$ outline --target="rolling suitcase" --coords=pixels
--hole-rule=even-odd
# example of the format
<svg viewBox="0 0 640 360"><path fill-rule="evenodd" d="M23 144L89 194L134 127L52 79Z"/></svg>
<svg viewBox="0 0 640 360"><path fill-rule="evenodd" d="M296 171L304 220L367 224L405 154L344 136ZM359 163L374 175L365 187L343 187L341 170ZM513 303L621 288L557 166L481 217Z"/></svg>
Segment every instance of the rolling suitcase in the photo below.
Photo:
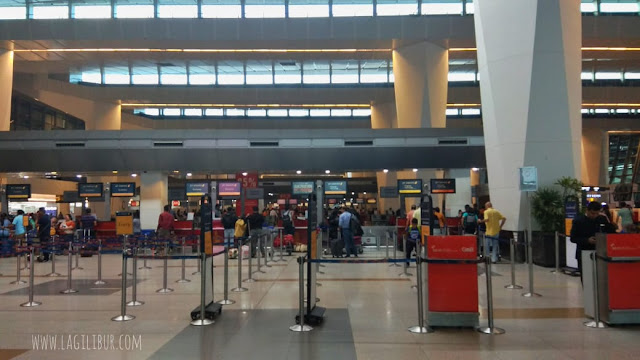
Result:
<svg viewBox="0 0 640 360"><path fill-rule="evenodd" d="M330 246L332 257L337 257L339 258L343 256L343 251L345 246L344 242L340 239L331 239Z"/></svg>

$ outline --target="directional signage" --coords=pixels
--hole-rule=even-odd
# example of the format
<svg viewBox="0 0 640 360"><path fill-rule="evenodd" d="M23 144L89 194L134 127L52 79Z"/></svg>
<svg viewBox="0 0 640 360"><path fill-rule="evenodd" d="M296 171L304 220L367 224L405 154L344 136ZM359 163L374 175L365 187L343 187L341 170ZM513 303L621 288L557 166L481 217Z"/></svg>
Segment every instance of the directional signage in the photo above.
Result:
<svg viewBox="0 0 640 360"><path fill-rule="evenodd" d="M103 183L78 183L78 194L80 198L103 197Z"/></svg>
<svg viewBox="0 0 640 360"><path fill-rule="evenodd" d="M325 184L325 194L328 195L346 195L347 191L347 182L343 180L344 181L326 181Z"/></svg>
<svg viewBox="0 0 640 360"><path fill-rule="evenodd" d="M133 216L131 212L116 212L116 235L133 235Z"/></svg>
<svg viewBox="0 0 640 360"><path fill-rule="evenodd" d="M7 199L27 199L31 197L31 189L30 184L7 184L6 189Z"/></svg>
<svg viewBox="0 0 640 360"><path fill-rule="evenodd" d="M422 193L422 179L409 179L407 180L398 180L398 192L400 195L411 196L411 195L419 197Z"/></svg>
<svg viewBox="0 0 640 360"><path fill-rule="evenodd" d="M303 181L301 182L292 182L292 194L295 195L307 195L313 193L314 187L314 182L312 181Z"/></svg>
<svg viewBox="0 0 640 360"><path fill-rule="evenodd" d="M534 192L538 190L538 182L537 167L523 167L519 169L520 171L520 191L527 192Z"/></svg>
<svg viewBox="0 0 640 360"><path fill-rule="evenodd" d="M245 191L246 199L264 199L264 189L262 188L246 188Z"/></svg>
<svg viewBox="0 0 640 360"><path fill-rule="evenodd" d="M201 196L205 195L209 193L209 183L207 182L189 182L187 183L186 184L186 195L192 197Z"/></svg>
<svg viewBox="0 0 640 360"><path fill-rule="evenodd" d="M431 194L452 194L456 192L456 186L455 179L431 179L430 182Z"/></svg>
<svg viewBox="0 0 640 360"><path fill-rule="evenodd" d="M111 197L131 197L135 195L136 184L132 182L125 183L110 183L110 191Z"/></svg>
<svg viewBox="0 0 640 360"><path fill-rule="evenodd" d="M232 182L218 182L218 196L225 197L234 197L239 198L241 194L241 183L236 181Z"/></svg>
<svg viewBox="0 0 640 360"><path fill-rule="evenodd" d="M380 187L380 198L397 198L398 196L398 189L397 187L389 186L382 186L384 187Z"/></svg>

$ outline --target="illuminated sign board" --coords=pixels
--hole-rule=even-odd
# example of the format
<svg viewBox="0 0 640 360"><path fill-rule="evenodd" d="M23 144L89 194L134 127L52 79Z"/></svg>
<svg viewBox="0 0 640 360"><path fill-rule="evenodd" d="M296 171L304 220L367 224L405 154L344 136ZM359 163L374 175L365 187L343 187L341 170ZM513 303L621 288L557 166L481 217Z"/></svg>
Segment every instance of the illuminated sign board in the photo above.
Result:
<svg viewBox="0 0 640 360"><path fill-rule="evenodd" d="M112 197L131 197L135 195L135 187L136 187L135 183L130 182L126 183L110 183L110 193Z"/></svg>
<svg viewBox="0 0 640 360"><path fill-rule="evenodd" d="M419 196L422 192L422 179L411 179L409 180L398 180L398 193L401 195L415 195Z"/></svg>
<svg viewBox="0 0 640 360"><path fill-rule="evenodd" d="M218 196L227 197L240 197L241 193L241 183L239 182L222 182L218 183Z"/></svg>
<svg viewBox="0 0 640 360"><path fill-rule="evenodd" d="M103 197L103 183L78 183L78 193L79 197L83 198L98 197Z"/></svg>
<svg viewBox="0 0 640 360"><path fill-rule="evenodd" d="M192 197L201 196L205 195L209 193L209 183L207 182L189 182L187 183L186 184L186 195Z"/></svg>
<svg viewBox="0 0 640 360"><path fill-rule="evenodd" d="M456 193L456 186L455 179L430 179L430 189L432 194L452 194Z"/></svg>

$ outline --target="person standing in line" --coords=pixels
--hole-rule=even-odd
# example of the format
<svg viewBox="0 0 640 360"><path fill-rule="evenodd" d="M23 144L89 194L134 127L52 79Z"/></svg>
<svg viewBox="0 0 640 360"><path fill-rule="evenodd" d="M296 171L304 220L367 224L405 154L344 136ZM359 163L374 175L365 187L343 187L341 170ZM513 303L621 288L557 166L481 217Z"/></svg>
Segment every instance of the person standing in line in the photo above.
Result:
<svg viewBox="0 0 640 360"><path fill-rule="evenodd" d="M226 209L226 212L222 216L222 220L221 220L224 230L224 241L226 246L233 246L234 242L235 224L238 219L234 209L231 206Z"/></svg>
<svg viewBox="0 0 640 360"><path fill-rule="evenodd" d="M417 242L421 240L421 227L418 223L418 218L413 218L410 225L407 228L405 234L406 238L406 242L405 257L408 261L411 257L412 253L416 248ZM405 263L405 267L409 267L409 262Z"/></svg>
<svg viewBox="0 0 640 360"><path fill-rule="evenodd" d="M463 227L465 234L476 234L478 226L479 219L473 208L469 207L466 212L462 216L462 221Z"/></svg>
<svg viewBox="0 0 640 360"><path fill-rule="evenodd" d="M439 207L435 207L434 209L433 207L434 227L434 235L445 235L446 233L446 220Z"/></svg>
<svg viewBox="0 0 640 360"><path fill-rule="evenodd" d="M406 218L407 220L407 224L411 224L411 220L413 219L415 212L417 208L415 204L410 206L412 207L411 208L409 212L407 213Z"/></svg>
<svg viewBox="0 0 640 360"><path fill-rule="evenodd" d="M570 236L570 241L576 244L576 251L575 256L582 281L582 250L595 250L596 240L595 233L615 233L616 229L615 225L609 222L608 218L601 213L602 205L598 202L593 201L587 205L586 213L578 216L573 220Z"/></svg>
<svg viewBox="0 0 640 360"><path fill-rule="evenodd" d="M354 215L349 212L344 205L340 210L339 222L339 226L342 232L342 238L345 244L346 257L350 257L350 254L353 253L355 257L358 257L357 253L357 249L355 248L354 239L350 224L351 218Z"/></svg>
<svg viewBox="0 0 640 360"><path fill-rule="evenodd" d="M257 206L253 208L253 212L247 217L247 221L249 225L249 235L251 239L251 256L254 257L256 256L256 249L258 242L259 237L263 235L262 227L265 221L264 216L259 212L259 208ZM266 254L263 243L260 250L264 258Z"/></svg>
<svg viewBox="0 0 640 360"><path fill-rule="evenodd" d="M165 205L164 210L159 216L157 228L157 235L160 240L169 240L174 229L174 216L171 214L169 205Z"/></svg>
<svg viewBox="0 0 640 360"><path fill-rule="evenodd" d="M294 219L295 212L291 209L289 205L286 205L285 210L282 215L283 231L285 236L286 235L291 235L293 236L295 234Z"/></svg>
<svg viewBox="0 0 640 360"><path fill-rule="evenodd" d="M499 244L499 236L506 219L499 211L493 208L491 202L486 202L485 207L484 218L481 222L486 224L486 231L485 235L486 241L484 246L491 246L491 261L495 264L498 260L500 255Z"/></svg>
<svg viewBox="0 0 640 360"><path fill-rule="evenodd" d="M40 249L41 254L38 258L38 262L45 262L49 261L49 250L45 248L48 246L51 235L51 218L45 211L43 207L38 210L37 235L40 242L41 250Z"/></svg>
<svg viewBox="0 0 640 360"><path fill-rule="evenodd" d="M617 220L618 230L622 231L624 229L629 225L633 225L633 218L632 211L630 206L624 202L619 202L619 209L617 215Z"/></svg>
<svg viewBox="0 0 640 360"><path fill-rule="evenodd" d="M80 221L81 227L85 232L88 239L92 239L95 235L95 230L97 226L97 219L95 215L91 213L91 209L87 208L84 214L80 217Z"/></svg>

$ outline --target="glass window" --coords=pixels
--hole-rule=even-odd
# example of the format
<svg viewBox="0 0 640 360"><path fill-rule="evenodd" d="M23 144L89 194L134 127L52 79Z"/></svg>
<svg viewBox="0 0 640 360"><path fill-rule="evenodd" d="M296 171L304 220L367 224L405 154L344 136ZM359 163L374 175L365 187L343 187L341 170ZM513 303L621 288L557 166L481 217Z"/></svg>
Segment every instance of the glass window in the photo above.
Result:
<svg viewBox="0 0 640 360"><path fill-rule="evenodd" d="M72 17L78 19L88 19L111 18L111 0L73 0L72 3Z"/></svg>
<svg viewBox="0 0 640 360"><path fill-rule="evenodd" d="M284 0L245 0L245 18L285 18L285 7Z"/></svg>
<svg viewBox="0 0 640 360"><path fill-rule="evenodd" d="M251 117L266 117L267 115L267 110L265 109L248 109L247 111L247 115Z"/></svg>
<svg viewBox="0 0 640 360"><path fill-rule="evenodd" d="M448 116L457 116L459 113L459 109L455 108L447 108L445 112L445 115Z"/></svg>
<svg viewBox="0 0 640 360"><path fill-rule="evenodd" d="M475 81L476 77L476 75L475 71L471 72L455 71L453 71L448 73L448 81L451 82L471 82Z"/></svg>
<svg viewBox="0 0 640 360"><path fill-rule="evenodd" d="M418 2L415 0L377 0L377 16L389 16L410 15L414 15L418 14Z"/></svg>
<svg viewBox="0 0 640 360"><path fill-rule="evenodd" d="M165 85L186 85L188 81L186 70L186 66L182 65L174 65L172 66L160 66L160 84Z"/></svg>
<svg viewBox="0 0 640 360"><path fill-rule="evenodd" d="M624 74L624 78L627 80L640 80L640 72L625 72Z"/></svg>
<svg viewBox="0 0 640 360"><path fill-rule="evenodd" d="M164 108L162 112L164 116L180 116L181 114L181 109L179 108Z"/></svg>
<svg viewBox="0 0 640 360"><path fill-rule="evenodd" d="M332 8L334 18L335 17L344 17L367 16L373 16L373 5L372 0L334 0Z"/></svg>
<svg viewBox="0 0 640 360"><path fill-rule="evenodd" d="M389 63L389 83L394 83L395 79L393 71L393 64L391 60Z"/></svg>
<svg viewBox="0 0 640 360"><path fill-rule="evenodd" d="M244 76L243 63L240 61L219 61L217 70L218 76L218 85L240 85L244 84Z"/></svg>
<svg viewBox="0 0 640 360"><path fill-rule="evenodd" d="M273 84L273 80L272 65L271 61L267 60L259 61L255 61L249 60L246 64L246 84Z"/></svg>
<svg viewBox="0 0 640 360"><path fill-rule="evenodd" d="M288 112L287 109L270 109L267 111L267 115L270 117L286 117L288 116Z"/></svg>
<svg viewBox="0 0 640 360"><path fill-rule="evenodd" d="M189 63L189 85L211 85L215 84L216 80L215 71L215 65L202 61L193 61Z"/></svg>
<svg viewBox="0 0 640 360"><path fill-rule="evenodd" d="M447 15L452 14L457 15L462 14L462 2L459 0L423 0L422 4L421 13L423 15Z"/></svg>
<svg viewBox="0 0 640 360"><path fill-rule="evenodd" d="M132 83L135 85L157 85L159 82L158 69L156 65L138 66L134 65L132 68Z"/></svg>
<svg viewBox="0 0 640 360"><path fill-rule="evenodd" d="M309 109L289 109L289 116L292 117L305 117L309 116Z"/></svg>
<svg viewBox="0 0 640 360"><path fill-rule="evenodd" d="M614 112L616 112L616 114L628 114L630 113L630 109L618 109Z"/></svg>
<svg viewBox="0 0 640 360"><path fill-rule="evenodd" d="M331 116L334 117L351 117L351 109L331 109Z"/></svg>
<svg viewBox="0 0 640 360"><path fill-rule="evenodd" d="M473 0L467 0L466 5L466 13L469 14L474 14L475 10L475 9L474 5Z"/></svg>
<svg viewBox="0 0 640 360"><path fill-rule="evenodd" d="M102 82L102 76L99 68L94 70L90 70L84 71L81 74L81 82L88 83L101 84Z"/></svg>
<svg viewBox="0 0 640 360"><path fill-rule="evenodd" d="M597 6L595 0L582 0L580 8L581 8L581 12L589 13L593 13L597 12Z"/></svg>
<svg viewBox="0 0 640 360"><path fill-rule="evenodd" d="M212 108L210 109L205 109L205 116L223 116L224 114L224 109L218 108Z"/></svg>
<svg viewBox="0 0 640 360"><path fill-rule="evenodd" d="M202 116L202 109L198 108L187 108L183 110L184 112L184 116L193 116L198 117Z"/></svg>
<svg viewBox="0 0 640 360"><path fill-rule="evenodd" d="M24 2L15 3L12 1L2 1L0 4L0 19L4 20L9 19L26 19L26 7Z"/></svg>
<svg viewBox="0 0 640 360"><path fill-rule="evenodd" d="M122 85L126 84L130 84L129 67L124 65L120 66L109 66L104 68L104 84Z"/></svg>
<svg viewBox="0 0 640 360"><path fill-rule="evenodd" d="M225 109L225 115L228 116L245 116L245 109L229 108L230 109Z"/></svg>
<svg viewBox="0 0 640 360"><path fill-rule="evenodd" d="M353 109L352 114L354 116L362 117L371 116L371 110L369 109Z"/></svg>
<svg viewBox="0 0 640 360"><path fill-rule="evenodd" d="M330 68L329 61L311 61L304 61L303 66L303 83L308 84L329 84L331 79L330 78Z"/></svg>
<svg viewBox="0 0 640 360"><path fill-rule="evenodd" d="M242 14L241 1L239 0L203 0L201 10L203 18L241 18Z"/></svg>
<svg viewBox="0 0 640 360"><path fill-rule="evenodd" d="M142 110L145 115L152 116L159 116L160 114L160 109L154 108L147 108Z"/></svg>
<svg viewBox="0 0 640 360"><path fill-rule="evenodd" d="M115 18L155 18L155 12L153 3L153 0L133 0L129 2L122 0L116 0L115 11Z"/></svg>
<svg viewBox="0 0 640 360"><path fill-rule="evenodd" d="M291 18L320 17L329 17L329 9L328 0L289 0L288 12L288 16Z"/></svg>
<svg viewBox="0 0 640 360"><path fill-rule="evenodd" d="M360 81L362 83L388 83L387 74L387 60L362 60L360 66L361 66Z"/></svg>
<svg viewBox="0 0 640 360"><path fill-rule="evenodd" d="M481 110L476 108L465 108L461 110L461 115L466 116L476 116L481 114Z"/></svg>
<svg viewBox="0 0 640 360"><path fill-rule="evenodd" d="M640 10L637 0L601 0L600 5L600 12L605 13L638 13Z"/></svg>
<svg viewBox="0 0 640 360"><path fill-rule="evenodd" d="M596 72L595 75L595 79L598 80L622 80L622 73L620 72Z"/></svg>
<svg viewBox="0 0 640 360"><path fill-rule="evenodd" d="M583 114L587 114L589 113L589 109L581 109L581 113Z"/></svg>
<svg viewBox="0 0 640 360"><path fill-rule="evenodd" d="M592 81L594 80L594 76L592 72L581 72L581 80L587 80Z"/></svg>
<svg viewBox="0 0 640 360"><path fill-rule="evenodd" d="M276 84L300 84L302 81L301 66L300 62L293 60L279 60L274 63L275 71L274 75Z"/></svg>
<svg viewBox="0 0 640 360"><path fill-rule="evenodd" d="M198 14L197 1L195 0L158 0L158 18L197 18Z"/></svg>
<svg viewBox="0 0 640 360"><path fill-rule="evenodd" d="M329 109L310 109L310 116L315 117L330 117L331 115L331 110Z"/></svg>
<svg viewBox="0 0 640 360"><path fill-rule="evenodd" d="M358 84L358 60L333 60L331 63L331 82L335 84Z"/></svg>
<svg viewBox="0 0 640 360"><path fill-rule="evenodd" d="M31 10L33 20L34 19L67 19L69 16L69 8L66 2L61 4L54 1L35 1Z"/></svg>

